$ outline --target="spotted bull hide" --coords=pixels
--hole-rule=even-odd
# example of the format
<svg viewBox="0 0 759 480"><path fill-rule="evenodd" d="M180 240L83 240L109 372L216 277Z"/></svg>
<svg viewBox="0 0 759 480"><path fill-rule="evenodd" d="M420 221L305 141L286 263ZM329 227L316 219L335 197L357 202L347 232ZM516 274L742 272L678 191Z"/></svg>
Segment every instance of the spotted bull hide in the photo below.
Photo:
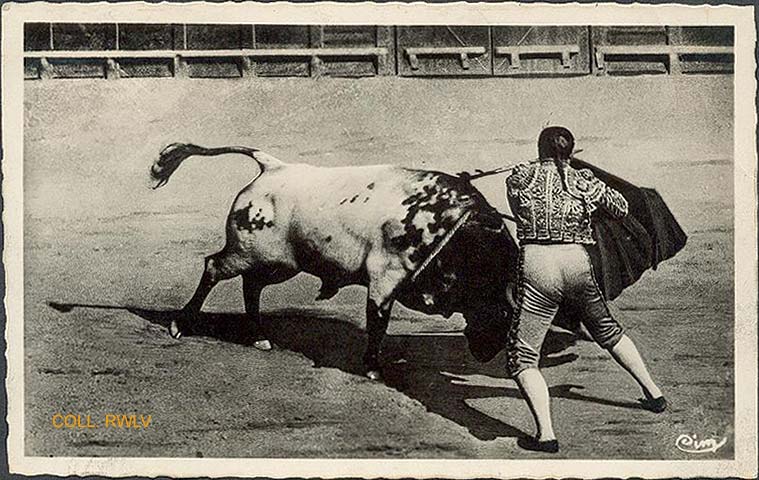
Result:
<svg viewBox="0 0 759 480"><path fill-rule="evenodd" d="M368 287L366 315L368 342L364 361L370 378L379 378L379 351L395 299L415 310L448 316L461 311L468 321L467 333L472 351L479 359L489 359L503 346L510 313L505 297L505 285L514 270L518 249L497 213L468 181L439 172L416 170L389 165L357 167L319 167L303 164L287 164L256 149L245 147L206 148L188 144L172 144L162 151L150 170L156 188L163 185L184 160L193 155L211 156L229 153L245 154L257 162L261 173L236 196L226 223L226 244L220 252L206 257L204 272L196 291L184 309L183 318L172 323L171 332L175 338L191 332L205 299L217 282L241 275L245 305L256 347L270 349L267 327L259 316L259 299L263 287L288 280L301 271L315 275L323 281L318 299L332 298L343 285L359 284ZM444 239L450 240L412 283L411 277ZM445 238L465 212L472 212L452 238Z"/></svg>

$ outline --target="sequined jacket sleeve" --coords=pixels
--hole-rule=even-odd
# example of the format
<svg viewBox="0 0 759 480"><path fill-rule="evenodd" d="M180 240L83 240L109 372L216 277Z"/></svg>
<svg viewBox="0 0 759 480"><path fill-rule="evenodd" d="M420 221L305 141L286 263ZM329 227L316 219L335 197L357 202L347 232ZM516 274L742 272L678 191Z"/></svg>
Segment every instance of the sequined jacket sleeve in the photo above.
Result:
<svg viewBox="0 0 759 480"><path fill-rule="evenodd" d="M527 182L530 170L530 165L526 164L520 164L515 166L506 180L507 188L523 188Z"/></svg>
<svg viewBox="0 0 759 480"><path fill-rule="evenodd" d="M587 169L578 170L578 189L582 191L587 201L601 208L615 218L622 218L626 216L628 212L628 205L627 201L621 193L607 185L595 176L591 170Z"/></svg>

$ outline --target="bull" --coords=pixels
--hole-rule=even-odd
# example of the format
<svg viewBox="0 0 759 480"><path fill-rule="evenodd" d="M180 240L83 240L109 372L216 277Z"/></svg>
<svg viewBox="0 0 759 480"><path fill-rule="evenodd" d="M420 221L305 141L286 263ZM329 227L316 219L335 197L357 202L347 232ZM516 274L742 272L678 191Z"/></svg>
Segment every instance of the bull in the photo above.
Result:
<svg viewBox="0 0 759 480"><path fill-rule="evenodd" d="M380 348L395 300L414 310L447 316L457 312L465 314L470 350L482 361L493 357L504 345L511 314L505 286L513 280L518 249L498 213L466 179L439 172L411 169L393 165L326 167L286 163L255 148L232 146L209 148L175 142L164 149L150 169L155 188L165 185L182 162L191 156L213 156L233 153L245 155L256 162L260 172L236 196L226 222L226 243L222 250L206 257L204 270L195 292L169 330L175 338L190 334L199 320L202 304L217 282L241 275L246 314L250 317L250 337L257 349L271 349L268 327L258 312L261 293L266 286L284 282L302 271L316 276L323 282L317 299L331 298L342 287L355 284L367 287L366 316L367 345L363 361L369 378L380 379Z"/></svg>

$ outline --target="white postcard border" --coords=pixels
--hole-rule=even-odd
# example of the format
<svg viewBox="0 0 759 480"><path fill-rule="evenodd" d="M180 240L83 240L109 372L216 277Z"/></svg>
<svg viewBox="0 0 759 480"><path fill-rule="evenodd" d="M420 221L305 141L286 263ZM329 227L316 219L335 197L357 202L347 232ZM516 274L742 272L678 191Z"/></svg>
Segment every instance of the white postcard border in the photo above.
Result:
<svg viewBox="0 0 759 480"><path fill-rule="evenodd" d="M6 272L6 351L9 437L7 444L10 472L23 474L90 475L124 476L128 475L306 477L433 477L456 478L487 477L656 477L725 476L753 477L757 470L757 270L756 113L754 102L756 91L754 49L756 43L753 8L732 6L573 4L560 5L538 4L342 4L331 2L308 4L271 3L213 4L198 2L179 4L151 4L136 2L113 4L50 4L40 2L24 4L5 3L2 7L2 32L3 180L5 243L3 256ZM706 461L570 460L400 460L252 459L29 457L24 453L23 250L23 22L37 22L230 23L355 24L395 25L400 24L506 24L595 25L612 24L735 25L735 319L735 459Z"/></svg>

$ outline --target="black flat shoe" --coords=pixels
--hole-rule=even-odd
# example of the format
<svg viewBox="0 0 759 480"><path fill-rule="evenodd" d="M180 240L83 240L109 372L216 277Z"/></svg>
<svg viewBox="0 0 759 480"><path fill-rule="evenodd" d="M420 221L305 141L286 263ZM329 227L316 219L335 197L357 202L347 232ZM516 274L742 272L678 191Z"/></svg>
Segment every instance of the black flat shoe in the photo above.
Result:
<svg viewBox="0 0 759 480"><path fill-rule="evenodd" d="M552 440L540 441L533 437L520 437L517 442L518 446L526 450L550 453L557 453L559 450L558 440L554 439Z"/></svg>
<svg viewBox="0 0 759 480"><path fill-rule="evenodd" d="M643 409L648 410L655 413L660 413L664 412L667 408L667 402L664 396L659 397L651 399L638 399Z"/></svg>

